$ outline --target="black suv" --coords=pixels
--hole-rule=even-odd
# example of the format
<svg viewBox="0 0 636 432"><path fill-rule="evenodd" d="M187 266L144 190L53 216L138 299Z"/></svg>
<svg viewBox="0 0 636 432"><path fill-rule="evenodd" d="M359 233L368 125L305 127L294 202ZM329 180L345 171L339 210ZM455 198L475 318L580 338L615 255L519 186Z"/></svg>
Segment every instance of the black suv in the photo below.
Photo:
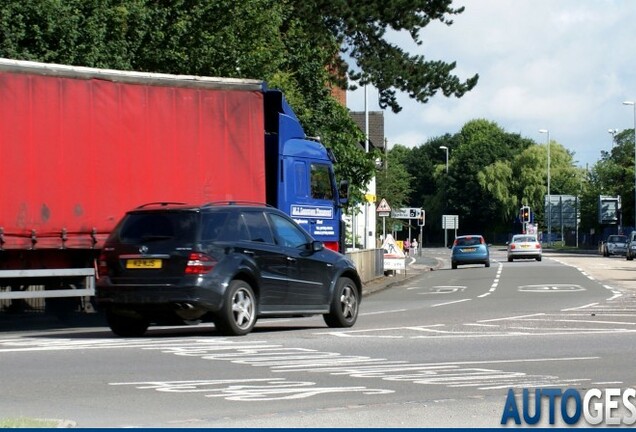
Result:
<svg viewBox="0 0 636 432"><path fill-rule="evenodd" d="M199 206L170 203L146 204L128 212L118 224L105 243L98 263L97 302L105 310L108 323L112 331L119 336L142 336L151 324L191 324L211 320L220 332L227 335L244 335L252 330L258 317L284 317L322 314L329 327L350 327L355 323L361 298L362 284L353 262L343 255L325 248L284 213L269 206L244 203L215 203Z"/></svg>

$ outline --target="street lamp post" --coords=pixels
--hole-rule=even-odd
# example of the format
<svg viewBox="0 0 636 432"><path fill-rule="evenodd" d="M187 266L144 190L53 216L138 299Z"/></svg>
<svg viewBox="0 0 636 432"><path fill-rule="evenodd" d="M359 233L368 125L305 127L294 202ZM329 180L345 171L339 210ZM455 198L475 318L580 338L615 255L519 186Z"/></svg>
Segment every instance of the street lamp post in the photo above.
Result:
<svg viewBox="0 0 636 432"><path fill-rule="evenodd" d="M551 204L550 181L551 176L550 171L550 134L549 130L545 129L540 129L538 133L543 133L547 134L547 187L548 209L547 227L548 231L548 245L551 245Z"/></svg>
<svg viewBox="0 0 636 432"><path fill-rule="evenodd" d="M636 103L633 101L624 101L622 105L628 105L633 107L634 117L634 166L635 170L634 179L634 224L636 227Z"/></svg>
<svg viewBox="0 0 636 432"><path fill-rule="evenodd" d="M613 128L615 129L608 129L608 132L611 136L612 134L612 146L614 145L615 141L616 134L618 133L618 129L617 129Z"/></svg>
<svg viewBox="0 0 636 432"><path fill-rule="evenodd" d="M449 166L449 148L446 146L439 146L439 149L445 150L446 160L445 158L446 164L446 174L448 174Z"/></svg>
<svg viewBox="0 0 636 432"><path fill-rule="evenodd" d="M444 192L444 214L446 213L447 199L448 180L449 162L449 148L446 146L439 146L439 149L445 150L446 162L446 176ZM446 249L447 245L447 230L448 229L444 228L444 246Z"/></svg>

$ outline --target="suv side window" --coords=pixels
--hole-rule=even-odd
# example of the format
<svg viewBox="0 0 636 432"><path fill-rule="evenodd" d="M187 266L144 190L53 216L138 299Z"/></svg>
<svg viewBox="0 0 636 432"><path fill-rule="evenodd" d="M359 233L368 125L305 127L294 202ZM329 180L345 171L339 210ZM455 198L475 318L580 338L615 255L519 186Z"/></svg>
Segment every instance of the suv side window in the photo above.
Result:
<svg viewBox="0 0 636 432"><path fill-rule="evenodd" d="M254 212L244 212L242 216L249 232L249 238L246 240L257 242L262 242L270 244L274 244L273 236L269 225L262 211L256 211Z"/></svg>
<svg viewBox="0 0 636 432"><path fill-rule="evenodd" d="M210 213L204 213L202 219L202 226L201 241L214 241L219 240L223 231L225 231L225 225L228 218L228 212L219 212L215 211Z"/></svg>
<svg viewBox="0 0 636 432"><path fill-rule="evenodd" d="M276 214L269 214L270 218L272 222L275 233L277 243L283 246L293 248L303 248L309 241L306 235L288 220Z"/></svg>
<svg viewBox="0 0 636 432"><path fill-rule="evenodd" d="M250 241L250 235L245 222L241 214L237 212L229 212L225 225L219 234L218 240L223 241Z"/></svg>

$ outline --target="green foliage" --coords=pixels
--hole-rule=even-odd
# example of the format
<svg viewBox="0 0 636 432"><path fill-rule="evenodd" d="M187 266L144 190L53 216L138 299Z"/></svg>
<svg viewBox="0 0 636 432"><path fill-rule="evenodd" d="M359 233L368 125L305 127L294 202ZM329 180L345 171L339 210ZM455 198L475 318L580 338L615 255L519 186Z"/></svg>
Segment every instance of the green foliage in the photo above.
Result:
<svg viewBox="0 0 636 432"><path fill-rule="evenodd" d="M59 427L62 422L58 420L48 419L43 419L23 417L17 417L13 418L0 418L0 428L54 428Z"/></svg>
<svg viewBox="0 0 636 432"><path fill-rule="evenodd" d="M405 146L397 145L385 154L383 168L376 174L376 194L379 200L384 198L392 208L410 207L409 202L409 196L412 190L413 178L406 169L404 162L408 155L409 151ZM404 222L401 220L395 220L387 217L386 222L387 226L391 226L396 222ZM378 223L378 234L381 234L381 225ZM419 205L415 205L412 207L419 207Z"/></svg>
<svg viewBox="0 0 636 432"><path fill-rule="evenodd" d="M413 191L410 195L406 206L422 206L427 212L427 227L441 231L441 214L456 214L460 216L460 231L464 233L475 232L490 234L512 232L521 205L529 205L535 214L535 221L545 227L543 213L544 197L547 193L547 145L541 145L519 135L505 131L495 123L482 119L468 121L457 134L435 138L420 146L406 151L400 159L413 178ZM550 144L551 168L551 195L580 195L588 190L584 170L575 166L574 155L553 140ZM445 152L440 146L449 147L449 171L446 175Z"/></svg>
<svg viewBox="0 0 636 432"><path fill-rule="evenodd" d="M456 66L455 62L431 61L420 55L410 55L395 44L389 43L385 38L387 30L406 31L417 45L421 44L420 30L435 20L451 26L453 16L463 12L463 7L455 9L451 7L452 0L419 1L413 0L297 0L292 3L298 17L302 16L308 27L312 29L319 44L337 42L343 53L353 61L355 65L348 65L334 57L333 69L335 79L348 76L351 81L364 85L371 83L379 90L381 108L389 107L395 112L402 110L396 99L396 91L406 92L411 98L423 103L440 90L445 96L461 96L475 86L478 80L478 74L463 82L452 73Z"/></svg>
<svg viewBox="0 0 636 432"><path fill-rule="evenodd" d="M500 184L511 172L497 173L496 166L479 175L480 173L492 164L509 162L514 155L530 144L516 134L508 134L495 123L481 119L467 122L458 134L458 144L451 155L448 192L449 210L454 214L460 215L460 224L468 231L483 232L484 227L496 228L508 223L511 212L506 208L515 200L515 193L508 190L507 184Z"/></svg>
<svg viewBox="0 0 636 432"><path fill-rule="evenodd" d="M273 0L252 0L248 2L191 0L168 0L160 2L140 0L47 0L24 2L17 0L5 0L0 7L0 52L3 57L86 66L171 73L236 77L243 76L258 78L274 73L284 55L283 43L280 37L279 28L283 20L281 3Z"/></svg>
<svg viewBox="0 0 636 432"><path fill-rule="evenodd" d="M585 211L582 214L582 227L587 230L594 228L598 230L602 228L598 223L598 199L599 195L614 196L621 196L622 206L622 219L623 225L636 226L634 211L634 162L634 129L628 129L621 132L614 137L614 145L610 152L605 151L601 152L601 159L592 167L587 176L586 189L583 194L582 206Z"/></svg>

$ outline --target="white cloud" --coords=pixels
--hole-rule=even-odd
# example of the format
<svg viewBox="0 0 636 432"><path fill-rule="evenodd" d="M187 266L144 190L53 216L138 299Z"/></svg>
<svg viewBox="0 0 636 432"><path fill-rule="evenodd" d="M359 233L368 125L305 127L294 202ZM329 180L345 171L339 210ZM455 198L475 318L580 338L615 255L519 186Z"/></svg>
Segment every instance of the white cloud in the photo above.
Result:
<svg viewBox="0 0 636 432"><path fill-rule="evenodd" d="M459 99L436 95L426 104L419 104L400 94L399 100L404 109L397 115L385 110L385 132L390 143L420 144L431 138L460 130L464 123L474 118L483 118L496 122L507 131L517 133L541 143L544 139L537 131L542 128L550 129L551 137L573 152L581 165L592 164L598 160L601 151L611 148L611 137L607 132L608 128L629 129L633 128L633 113L621 101L636 99L636 60L633 44L636 39L636 7L631 0L598 0L585 2L578 0L467 0L454 6L466 5L466 12L454 18L454 24L450 27L434 23L421 31L422 47L411 44L405 35L392 35L392 39L410 52L425 55L428 60L457 61L456 74L463 80L478 72L480 79L475 89ZM349 108L356 110L364 110L362 91L349 94ZM378 110L376 91L369 90L369 110Z"/></svg>

